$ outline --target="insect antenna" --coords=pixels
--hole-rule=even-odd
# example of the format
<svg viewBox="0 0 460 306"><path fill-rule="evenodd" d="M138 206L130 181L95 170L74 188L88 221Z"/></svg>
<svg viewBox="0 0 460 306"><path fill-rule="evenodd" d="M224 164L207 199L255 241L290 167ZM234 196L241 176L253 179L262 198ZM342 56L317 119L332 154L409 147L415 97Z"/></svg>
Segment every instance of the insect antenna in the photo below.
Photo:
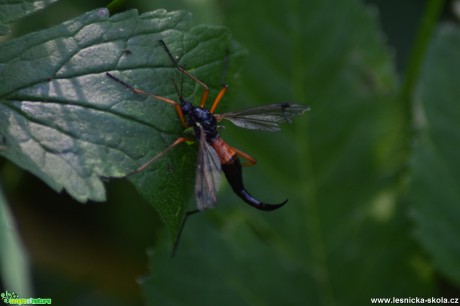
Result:
<svg viewBox="0 0 460 306"><path fill-rule="evenodd" d="M178 85L175 79L173 78L171 78L172 83L173 83L177 94L182 105L188 100L184 99L183 89L184 87L184 75L185 74L181 73L180 88Z"/></svg>
<svg viewBox="0 0 460 306"><path fill-rule="evenodd" d="M163 40L159 40L159 41L162 45L168 56L178 70L189 77L193 80L203 88L203 92L201 97L200 106L200 107L204 107L204 105L206 101L209 94L209 89L207 85L191 74L182 67L180 66L178 62L174 57L164 41Z"/></svg>
<svg viewBox="0 0 460 306"><path fill-rule="evenodd" d="M181 86L180 90L175 79L173 78L171 78L171 80L174 85L176 92L178 96L182 103L183 97L182 87L182 83L181 81Z"/></svg>

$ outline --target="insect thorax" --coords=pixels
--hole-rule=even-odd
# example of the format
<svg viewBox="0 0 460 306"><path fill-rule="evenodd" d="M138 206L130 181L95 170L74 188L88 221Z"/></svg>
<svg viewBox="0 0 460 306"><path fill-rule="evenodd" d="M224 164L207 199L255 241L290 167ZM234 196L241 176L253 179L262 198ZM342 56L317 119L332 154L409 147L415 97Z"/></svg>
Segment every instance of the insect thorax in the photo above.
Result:
<svg viewBox="0 0 460 306"><path fill-rule="evenodd" d="M206 109L198 106L193 106L189 114L189 125L197 129L200 128L204 131L206 135L207 141L211 141L218 135L217 128L217 121L213 114ZM196 134L199 135L199 130L195 130Z"/></svg>

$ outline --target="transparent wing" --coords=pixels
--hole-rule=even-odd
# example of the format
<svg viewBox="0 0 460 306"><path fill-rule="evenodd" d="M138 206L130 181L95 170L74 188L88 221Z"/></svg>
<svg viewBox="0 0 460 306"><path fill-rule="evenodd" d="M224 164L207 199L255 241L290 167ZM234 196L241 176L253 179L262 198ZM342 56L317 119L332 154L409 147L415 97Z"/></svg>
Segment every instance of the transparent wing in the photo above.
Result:
<svg viewBox="0 0 460 306"><path fill-rule="evenodd" d="M205 134L201 129L201 133L199 141L199 148L197 165L195 183L195 196L198 210L203 210L214 207L216 205L217 199L216 195L218 187L220 183L221 172L221 167L219 157L213 148L206 142Z"/></svg>
<svg viewBox="0 0 460 306"><path fill-rule="evenodd" d="M286 122L290 123L293 117L300 115L309 110L308 106L304 105L285 103L277 103L279 104L274 104L250 108L237 112L230 112L216 115L216 119L219 121L223 119L227 119L237 126L249 129L257 129L267 131L276 131L280 130L279 124Z"/></svg>

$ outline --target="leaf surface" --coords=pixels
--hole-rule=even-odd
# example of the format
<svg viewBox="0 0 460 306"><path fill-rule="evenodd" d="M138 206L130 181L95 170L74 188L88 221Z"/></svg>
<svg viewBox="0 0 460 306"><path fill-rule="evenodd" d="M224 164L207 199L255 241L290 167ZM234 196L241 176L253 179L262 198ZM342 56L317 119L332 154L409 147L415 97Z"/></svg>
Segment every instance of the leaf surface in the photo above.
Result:
<svg viewBox="0 0 460 306"><path fill-rule="evenodd" d="M134 10L110 17L107 9L98 9L52 28L37 32L0 45L0 132L3 149L0 154L36 175L57 191L65 190L76 199L83 202L88 200L105 201L104 179L109 178L121 178L132 172L149 159L163 150L179 136L183 128L178 119L174 107L154 99L136 94L108 77L106 71L137 88L176 100L177 96L173 81L180 82L181 78L158 40L163 39L182 65L186 66L198 76L207 75L218 81L209 84L211 89L218 88L225 50L233 45L226 28L202 26L191 28L191 17L187 12L158 10L140 15ZM179 149L142 173L130 177L140 192L152 203L169 226L177 227L184 204L189 198L191 189L186 187L193 178L194 159L192 150ZM183 95L189 96L200 88L188 78L184 83Z"/></svg>
<svg viewBox="0 0 460 306"><path fill-rule="evenodd" d="M411 163L411 176L412 180L408 197L412 210L411 214L416 224L416 237L433 258L438 268L453 281L460 285L460 275L456 272L460 271L460 247L458 240L460 233L459 218L460 220L460 162L458 156L458 145L460 141L460 89L457 81L460 77L460 54L457 50L460 46L460 30L452 25L444 24L437 32L429 49L416 91L415 98L414 116L416 120L417 133Z"/></svg>
<svg viewBox="0 0 460 306"><path fill-rule="evenodd" d="M421 276L426 265L421 251L410 234L410 224L404 206L399 204L400 190L397 186L400 170L404 165L404 129L407 124L403 104L398 100L399 88L391 57L385 47L373 12L356 1L318 1L283 1L282 11L277 2L264 2L263 9L258 2L233 1L224 7L226 21L236 39L249 49L247 65L241 74L241 82L228 89L239 91L238 99L221 101L236 110L252 106L283 102L311 105L310 111L295 119L292 126L284 125L279 133L262 133L228 127L221 133L229 143L259 160L255 167L245 168L243 173L248 191L261 201L278 202L288 196L289 202L281 209L268 214L249 208L229 191L220 193L216 211L192 216L186 226L183 241L174 260L168 258L169 250L158 250L151 254L151 275L143 282L149 305L369 305L371 297L414 296L431 296L431 278Z"/></svg>
<svg viewBox="0 0 460 306"><path fill-rule="evenodd" d="M36 12L57 1L58 0L24 0L20 1L16 0L3 0L0 4L0 35L4 35L8 33L8 29L5 25L15 22L19 19Z"/></svg>

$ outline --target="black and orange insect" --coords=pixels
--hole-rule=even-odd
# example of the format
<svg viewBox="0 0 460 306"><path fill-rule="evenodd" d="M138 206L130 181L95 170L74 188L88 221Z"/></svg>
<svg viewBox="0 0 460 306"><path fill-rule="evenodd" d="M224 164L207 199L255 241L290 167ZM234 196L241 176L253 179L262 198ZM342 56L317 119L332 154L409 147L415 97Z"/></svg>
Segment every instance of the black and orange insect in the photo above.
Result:
<svg viewBox="0 0 460 306"><path fill-rule="evenodd" d="M248 204L260 210L267 211L272 211L283 206L288 200L275 204L271 204L257 200L244 187L242 175L242 167L239 156L243 157L251 165L255 164L256 160L247 154L227 144L220 136L218 132L218 123L224 119L228 120L237 126L249 129L257 129L267 131L280 131L279 124L285 122L290 122L293 117L301 114L308 110L308 106L286 103L281 103L255 107L236 112L229 112L221 114L213 113L228 89L228 85L222 80L222 85L210 109L205 108L209 93L208 86L180 66L165 43L159 40L173 64L182 74L192 79L203 88L200 105L196 106L184 99L176 84L176 90L179 96L179 102L137 89L111 74L107 73L109 77L137 94L148 96L167 103L173 105L184 128L193 131L193 139L189 136L181 136L163 151L138 168L135 173L142 171L177 145L184 142L194 140L198 141L199 147L195 181L195 194L197 210L188 213L186 217L192 213L214 207L217 201L216 194L220 179L220 172L223 171L229 184L237 195Z"/></svg>

